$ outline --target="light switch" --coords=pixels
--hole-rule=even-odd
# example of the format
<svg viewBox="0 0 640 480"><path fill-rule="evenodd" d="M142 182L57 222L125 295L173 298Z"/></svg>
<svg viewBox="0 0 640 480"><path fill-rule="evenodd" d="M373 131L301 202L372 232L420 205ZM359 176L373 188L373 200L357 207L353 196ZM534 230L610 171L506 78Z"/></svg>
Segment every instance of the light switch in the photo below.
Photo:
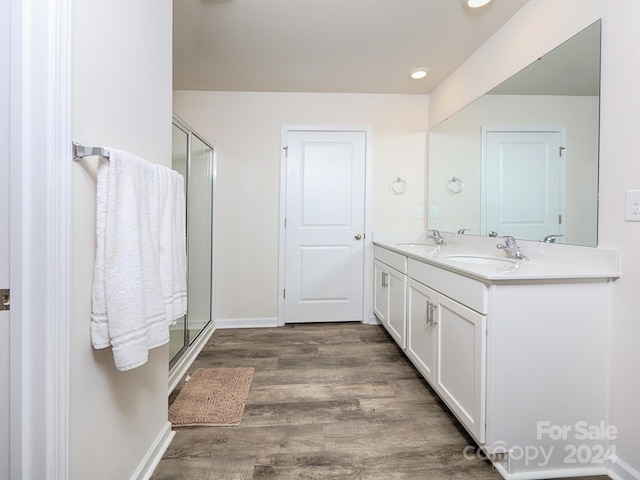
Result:
<svg viewBox="0 0 640 480"><path fill-rule="evenodd" d="M423 211L422 207L418 206L414 206L414 219L422 219L423 217Z"/></svg>

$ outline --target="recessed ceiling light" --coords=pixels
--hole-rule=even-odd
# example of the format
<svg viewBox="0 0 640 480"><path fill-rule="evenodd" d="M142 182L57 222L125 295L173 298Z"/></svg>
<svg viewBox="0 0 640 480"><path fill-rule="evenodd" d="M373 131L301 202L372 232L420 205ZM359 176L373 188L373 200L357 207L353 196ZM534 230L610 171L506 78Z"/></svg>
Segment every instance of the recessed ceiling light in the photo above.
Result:
<svg viewBox="0 0 640 480"><path fill-rule="evenodd" d="M479 8L484 6L491 2L493 0L464 0L466 6L470 8Z"/></svg>
<svg viewBox="0 0 640 480"><path fill-rule="evenodd" d="M428 75L429 69L425 67L419 67L421 68L416 68L410 71L410 77L413 79L420 79L424 78Z"/></svg>

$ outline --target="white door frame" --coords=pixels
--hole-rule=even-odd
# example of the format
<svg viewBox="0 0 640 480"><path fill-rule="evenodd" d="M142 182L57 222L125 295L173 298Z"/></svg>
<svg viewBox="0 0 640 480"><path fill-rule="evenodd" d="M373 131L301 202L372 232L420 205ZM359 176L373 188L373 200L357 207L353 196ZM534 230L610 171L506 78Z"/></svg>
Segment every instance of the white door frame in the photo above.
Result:
<svg viewBox="0 0 640 480"><path fill-rule="evenodd" d="M281 129L280 193L279 236L278 309L277 325L282 327L285 323L285 303L283 293L285 286L285 280L286 238L284 222L286 213L287 173L287 160L285 147L287 142L289 132L295 131L312 132L317 131L332 132L364 132L366 137L365 144L365 209L364 232L363 315L363 323L372 324L377 323L373 315L373 307L371 303L372 279L372 254L373 250L371 224L371 151L372 135L370 126L316 125L283 125Z"/></svg>
<svg viewBox="0 0 640 480"><path fill-rule="evenodd" d="M9 160L10 164L10 234L11 340L10 421L11 478L34 479L68 479L68 360L70 296L71 154L71 0L10 0L10 32L11 52Z"/></svg>

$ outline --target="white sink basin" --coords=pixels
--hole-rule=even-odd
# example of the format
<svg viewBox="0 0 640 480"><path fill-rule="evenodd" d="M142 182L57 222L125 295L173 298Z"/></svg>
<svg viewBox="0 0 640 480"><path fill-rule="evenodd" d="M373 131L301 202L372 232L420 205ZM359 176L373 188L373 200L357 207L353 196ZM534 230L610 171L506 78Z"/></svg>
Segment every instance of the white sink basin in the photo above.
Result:
<svg viewBox="0 0 640 480"><path fill-rule="evenodd" d="M498 266L505 266L508 264L515 265L516 261L511 259L505 258L483 256L469 255L450 255L443 257L447 260L463 263L470 264L481 265Z"/></svg>
<svg viewBox="0 0 640 480"><path fill-rule="evenodd" d="M396 246L405 247L421 247L432 246L425 243L396 243Z"/></svg>

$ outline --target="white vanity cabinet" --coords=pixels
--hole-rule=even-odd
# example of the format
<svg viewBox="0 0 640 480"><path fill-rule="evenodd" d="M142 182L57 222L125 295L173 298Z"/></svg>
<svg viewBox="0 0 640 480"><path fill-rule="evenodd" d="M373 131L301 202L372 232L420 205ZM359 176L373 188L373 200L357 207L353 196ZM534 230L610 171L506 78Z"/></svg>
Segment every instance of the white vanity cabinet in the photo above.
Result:
<svg viewBox="0 0 640 480"><path fill-rule="evenodd" d="M381 323L402 349L406 347L406 317L405 294L407 282L407 257L376 246L374 253L374 313Z"/></svg>
<svg viewBox="0 0 640 480"><path fill-rule="evenodd" d="M486 316L475 311L425 285L426 282L447 291L447 278L450 273L433 267L409 260L409 275L407 299L407 325L408 333L406 354L420 372L478 442L483 443L485 439L486 359ZM486 289L486 285L475 281L478 293ZM424 284L413 278L419 278Z"/></svg>
<svg viewBox="0 0 640 480"><path fill-rule="evenodd" d="M615 429L608 415L607 378L609 366L608 343L612 280L619 276L615 252L598 251L594 267L533 260L508 268L486 264L455 264L446 256L484 259L482 255L447 246L444 255L430 248L375 245L375 313L412 362L506 479L551 478L605 474Z"/></svg>

